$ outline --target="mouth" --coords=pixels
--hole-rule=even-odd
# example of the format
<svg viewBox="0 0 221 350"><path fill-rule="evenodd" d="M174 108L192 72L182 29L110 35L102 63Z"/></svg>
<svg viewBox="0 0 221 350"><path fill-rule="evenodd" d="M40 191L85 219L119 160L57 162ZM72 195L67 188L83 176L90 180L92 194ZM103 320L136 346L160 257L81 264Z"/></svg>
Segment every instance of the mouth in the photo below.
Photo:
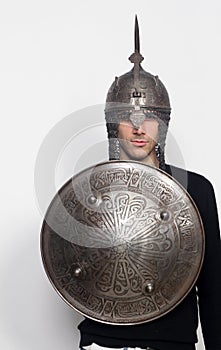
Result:
<svg viewBox="0 0 221 350"><path fill-rule="evenodd" d="M148 142L147 140L139 139L133 139L135 140L131 140L131 143L135 146L141 147L146 145Z"/></svg>

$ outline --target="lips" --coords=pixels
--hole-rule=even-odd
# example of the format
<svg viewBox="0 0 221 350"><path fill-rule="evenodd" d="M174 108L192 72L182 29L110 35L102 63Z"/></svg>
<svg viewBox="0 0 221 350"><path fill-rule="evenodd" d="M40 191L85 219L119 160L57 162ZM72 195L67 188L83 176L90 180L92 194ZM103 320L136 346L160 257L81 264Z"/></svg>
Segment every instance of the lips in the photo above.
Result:
<svg viewBox="0 0 221 350"><path fill-rule="evenodd" d="M136 146L139 147L145 146L147 143L147 141L146 140L134 139L136 140L131 140L131 143Z"/></svg>

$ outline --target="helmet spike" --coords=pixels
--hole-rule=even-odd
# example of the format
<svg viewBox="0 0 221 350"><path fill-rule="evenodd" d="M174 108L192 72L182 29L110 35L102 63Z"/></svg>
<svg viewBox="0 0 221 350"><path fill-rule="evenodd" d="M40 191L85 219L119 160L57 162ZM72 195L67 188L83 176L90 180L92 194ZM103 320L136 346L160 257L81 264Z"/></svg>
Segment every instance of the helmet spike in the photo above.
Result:
<svg viewBox="0 0 221 350"><path fill-rule="evenodd" d="M139 30L139 26L138 22L137 15L135 15L135 52L141 53L140 52L140 43Z"/></svg>
<svg viewBox="0 0 221 350"><path fill-rule="evenodd" d="M139 28L137 16L137 14L135 17L135 28L134 32L135 34L134 38L135 44L135 51L129 58L129 59L133 64L134 62L134 89L135 89L134 93L135 95L139 94L138 89L139 91L139 83L140 79L139 78L140 68L140 64L143 60L144 59L142 55L140 53L140 47Z"/></svg>
<svg viewBox="0 0 221 350"><path fill-rule="evenodd" d="M142 55L140 53L140 43L139 32L139 28L137 16L136 14L135 19L135 25L134 36L135 50L133 54L129 57L129 61L130 59L131 63L134 63L134 67L139 69L140 64L143 60L144 59Z"/></svg>

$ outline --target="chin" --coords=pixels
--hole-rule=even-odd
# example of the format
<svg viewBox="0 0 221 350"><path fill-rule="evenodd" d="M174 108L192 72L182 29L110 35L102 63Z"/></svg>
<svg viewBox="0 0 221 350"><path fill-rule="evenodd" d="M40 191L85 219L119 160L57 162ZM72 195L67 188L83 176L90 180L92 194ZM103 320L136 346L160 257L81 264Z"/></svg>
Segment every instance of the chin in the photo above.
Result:
<svg viewBox="0 0 221 350"><path fill-rule="evenodd" d="M142 154L130 154L128 155L131 160L142 161L146 160L148 157L148 155L142 155L144 154L140 155Z"/></svg>
<svg viewBox="0 0 221 350"><path fill-rule="evenodd" d="M121 159L133 160L137 161L144 162L147 160L151 153L152 149L150 150L145 150L141 148L129 147L122 147L122 157Z"/></svg>
<svg viewBox="0 0 221 350"><path fill-rule="evenodd" d="M148 152L145 152L141 150L137 150L136 152L132 152L131 155L133 157L136 159L140 159L140 160L148 158L149 154Z"/></svg>

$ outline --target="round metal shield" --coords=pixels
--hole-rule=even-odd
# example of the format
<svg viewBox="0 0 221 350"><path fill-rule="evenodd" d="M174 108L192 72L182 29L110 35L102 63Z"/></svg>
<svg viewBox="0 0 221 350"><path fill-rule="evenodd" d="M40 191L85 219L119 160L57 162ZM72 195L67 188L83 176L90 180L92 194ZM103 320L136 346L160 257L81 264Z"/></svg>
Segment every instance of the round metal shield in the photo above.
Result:
<svg viewBox="0 0 221 350"><path fill-rule="evenodd" d="M114 161L96 165L76 175L63 186L53 200L46 214L42 229L41 242L42 255L45 269L52 284L63 299L72 307L84 315L100 322L123 325L143 323L157 318L167 313L180 303L193 286L199 273L204 253L204 235L202 223L196 206L185 190L170 176L158 169L136 162Z"/></svg>

